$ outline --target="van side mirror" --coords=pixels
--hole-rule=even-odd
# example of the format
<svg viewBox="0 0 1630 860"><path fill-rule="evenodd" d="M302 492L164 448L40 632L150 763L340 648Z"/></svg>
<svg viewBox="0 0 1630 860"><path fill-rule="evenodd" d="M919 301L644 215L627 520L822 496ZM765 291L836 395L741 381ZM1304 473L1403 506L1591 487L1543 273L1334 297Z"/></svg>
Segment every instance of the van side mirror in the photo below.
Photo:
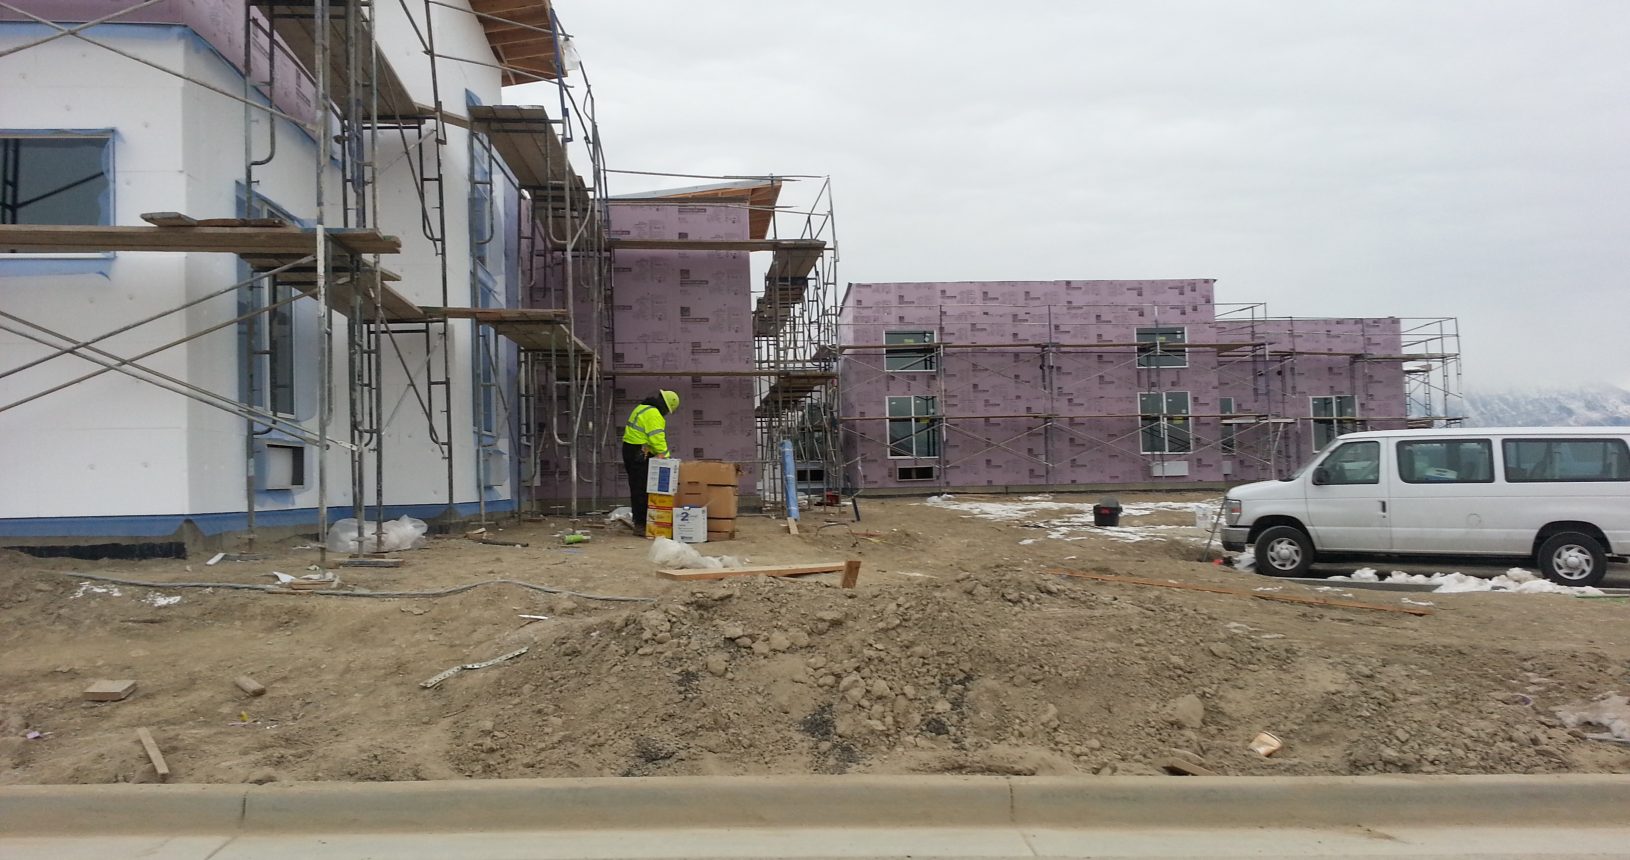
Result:
<svg viewBox="0 0 1630 860"><path fill-rule="evenodd" d="M1314 470L1311 482L1315 485L1325 485L1330 483L1330 474L1326 468L1322 466Z"/></svg>

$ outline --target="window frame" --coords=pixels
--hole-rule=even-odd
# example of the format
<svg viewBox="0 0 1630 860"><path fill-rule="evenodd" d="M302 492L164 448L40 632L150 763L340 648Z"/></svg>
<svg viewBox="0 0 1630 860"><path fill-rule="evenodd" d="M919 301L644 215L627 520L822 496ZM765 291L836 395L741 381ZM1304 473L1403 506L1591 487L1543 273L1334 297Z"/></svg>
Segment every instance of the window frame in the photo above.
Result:
<svg viewBox="0 0 1630 860"><path fill-rule="evenodd" d="M921 373L936 372L939 368L939 349L936 334L933 330L890 330L884 332L884 371L891 373ZM893 344L889 342L891 337L916 335L924 338L921 344ZM918 366L895 367L892 363L898 358L905 359L907 365L914 364Z"/></svg>
<svg viewBox="0 0 1630 860"><path fill-rule="evenodd" d="M911 482L934 481L939 478L938 465L896 466L894 480ZM925 471L929 474L916 477L906 477L903 473L908 470Z"/></svg>
<svg viewBox="0 0 1630 860"><path fill-rule="evenodd" d="M1358 398L1351 394L1329 394L1325 395L1310 395L1309 400L1309 419L1312 423L1311 443L1313 453L1323 450L1342 436L1350 433L1359 432L1363 429L1363 423L1358 414ZM1321 416L1317 414L1317 403L1321 400L1330 401L1330 416ZM1351 402L1351 415L1339 415L1339 408L1343 399ZM1331 434L1320 444L1320 435L1326 432Z"/></svg>
<svg viewBox="0 0 1630 860"><path fill-rule="evenodd" d="M1182 369L1190 366L1186 326L1149 326L1135 328L1134 339L1136 345L1136 366L1141 369ZM1177 341L1173 341L1162 337L1162 333L1176 332ZM1167 344L1175 342L1184 345L1175 350L1167 348ZM1146 336L1154 339L1145 341Z"/></svg>
<svg viewBox="0 0 1630 860"><path fill-rule="evenodd" d="M4 143L13 142L19 144L16 165L21 173L21 144L25 142L59 140L77 141L96 140L101 142L99 160L104 167L90 179L101 177L104 187L97 193L98 209L96 220L90 221L50 222L54 226L112 226L115 222L116 168L115 133L113 129L90 130L12 130L0 133L0 151L4 150ZM36 223L16 220L4 220L5 206L0 196L0 224L21 225ZM12 257L29 256L105 256L101 254L78 254L66 255L53 253L44 255L7 255ZM88 181L81 180L71 185L56 189L44 196L51 196ZM0 176L0 195L4 195L4 179ZM4 162L5 156L0 153L0 162Z"/></svg>
<svg viewBox="0 0 1630 860"><path fill-rule="evenodd" d="M1394 444L1395 471L1401 481L1408 484L1415 485L1483 484L1495 482L1494 455L1494 447L1492 438L1474 437L1468 438L1434 439L1401 439ZM1406 446L1427 445L1442 445L1447 446L1451 444L1465 444L1482 445L1486 456L1487 477L1479 480L1468 480L1457 477L1452 479L1424 479L1418 476L1412 479L1405 473ZM1449 453L1446 448L1445 457Z"/></svg>
<svg viewBox="0 0 1630 860"><path fill-rule="evenodd" d="M1193 401L1191 392L1185 390L1144 391L1137 394L1136 406L1139 419L1138 439L1141 454L1189 455L1193 453L1192 407ZM1149 447L1149 431L1157 427L1161 442L1160 450L1154 450ZM1144 397L1160 397L1160 412L1147 411L1144 402ZM1178 432L1182 434L1182 449L1173 450L1173 424L1178 425ZM1183 410L1178 412L1171 409L1173 395L1182 396Z"/></svg>
<svg viewBox="0 0 1630 860"><path fill-rule="evenodd" d="M941 455L942 441L939 437L939 429L942 421L938 407L938 397L934 395L891 395L885 397L885 433L889 460L909 460L938 459ZM913 454L897 454L893 431L895 422L906 422L912 424L926 420L927 427L913 429L907 438L911 443ZM910 414L902 416L895 416L892 401L910 400ZM919 453L918 447L920 439L928 439L927 445L931 448L930 453ZM930 412L918 414L917 407L923 401L929 401Z"/></svg>
<svg viewBox="0 0 1630 860"><path fill-rule="evenodd" d="M1233 397L1218 396L1218 413L1223 417L1219 420L1221 428L1219 443L1220 454L1233 455L1238 453L1237 425L1229 423L1229 419L1236 414L1237 406L1237 399Z"/></svg>
<svg viewBox="0 0 1630 860"><path fill-rule="evenodd" d="M1501 477L1506 483L1527 484L1620 483L1630 482L1630 468L1626 469L1626 477L1620 478L1608 477L1586 478L1512 478L1511 473L1512 458L1511 446L1524 443L1540 443L1551 445L1586 443L1596 443L1608 446L1617 446L1628 467L1630 467L1630 446L1626 444L1624 439L1611 436L1595 437L1570 437L1505 437L1501 439Z"/></svg>

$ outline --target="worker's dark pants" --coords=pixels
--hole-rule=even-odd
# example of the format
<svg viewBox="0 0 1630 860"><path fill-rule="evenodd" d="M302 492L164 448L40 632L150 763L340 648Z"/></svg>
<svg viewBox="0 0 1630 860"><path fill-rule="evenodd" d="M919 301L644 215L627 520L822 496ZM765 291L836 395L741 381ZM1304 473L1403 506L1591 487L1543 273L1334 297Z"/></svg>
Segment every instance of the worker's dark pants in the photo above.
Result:
<svg viewBox="0 0 1630 860"><path fill-rule="evenodd" d="M649 458L642 446L624 442L622 446L623 462L628 475L630 494L630 503L636 530L643 534L646 526L648 505L647 482Z"/></svg>

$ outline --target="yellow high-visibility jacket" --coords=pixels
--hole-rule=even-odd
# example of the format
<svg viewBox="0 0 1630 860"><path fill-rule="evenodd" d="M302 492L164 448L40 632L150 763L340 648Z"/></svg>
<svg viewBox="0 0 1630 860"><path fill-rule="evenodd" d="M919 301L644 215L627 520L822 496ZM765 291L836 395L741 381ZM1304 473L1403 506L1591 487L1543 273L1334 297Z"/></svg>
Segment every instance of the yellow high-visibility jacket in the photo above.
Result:
<svg viewBox="0 0 1630 860"><path fill-rule="evenodd" d="M625 443L643 446L647 452L666 459L670 451L666 437L666 418L658 408L643 403L635 407L630 414L623 437Z"/></svg>

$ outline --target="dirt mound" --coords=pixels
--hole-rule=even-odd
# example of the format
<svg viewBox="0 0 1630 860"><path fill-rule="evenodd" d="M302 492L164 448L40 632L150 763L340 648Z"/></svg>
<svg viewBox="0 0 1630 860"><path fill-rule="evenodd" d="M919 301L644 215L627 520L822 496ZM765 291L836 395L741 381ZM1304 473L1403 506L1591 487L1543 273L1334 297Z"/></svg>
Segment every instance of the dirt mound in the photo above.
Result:
<svg viewBox="0 0 1630 860"><path fill-rule="evenodd" d="M1151 773L1159 760L1176 755L1226 773L1539 772L1570 769L1567 747L1581 741L1534 711L1522 661L1517 655L1422 647L1403 661L1324 653L1159 592L1127 596L1064 577L1028 575L965 576L920 587L891 587L868 595L807 583L758 580L723 583L653 607L539 629L539 656L481 678L456 741L464 748L453 768L469 776L686 774L776 772ZM1246 749L1259 730L1277 731L1288 740L1285 752L1268 760Z"/></svg>

